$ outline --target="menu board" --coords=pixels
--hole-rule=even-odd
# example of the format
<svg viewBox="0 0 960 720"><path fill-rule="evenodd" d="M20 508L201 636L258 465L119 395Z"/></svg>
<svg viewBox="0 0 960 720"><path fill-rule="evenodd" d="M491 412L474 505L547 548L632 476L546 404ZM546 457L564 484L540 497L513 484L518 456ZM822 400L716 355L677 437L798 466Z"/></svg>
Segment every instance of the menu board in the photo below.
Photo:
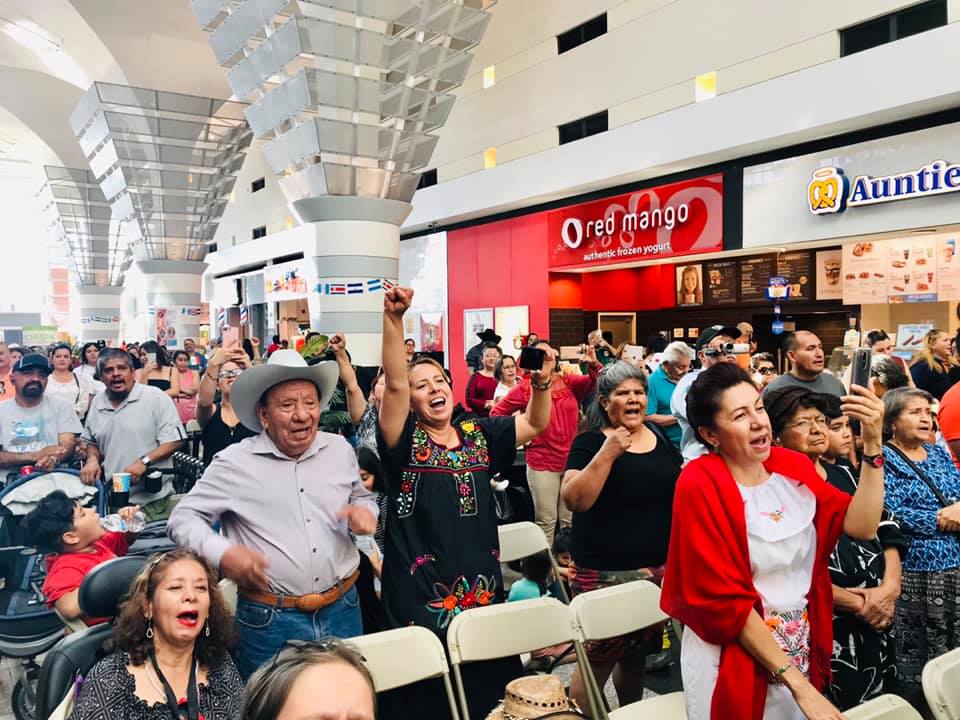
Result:
<svg viewBox="0 0 960 720"><path fill-rule="evenodd" d="M782 253L777 256L777 276L786 278L789 289L789 298L793 300L810 300L813 295L813 274L814 266L812 253L808 251L798 251Z"/></svg>
<svg viewBox="0 0 960 720"><path fill-rule="evenodd" d="M938 285L937 293L939 301L960 300L960 257L958 253L960 242L960 234L951 233L937 236L933 238L936 246L935 254L937 259Z"/></svg>
<svg viewBox="0 0 960 720"><path fill-rule="evenodd" d="M837 300L842 299L841 271L842 267L842 250L816 251L816 300Z"/></svg>
<svg viewBox="0 0 960 720"><path fill-rule="evenodd" d="M741 276L741 302L750 302L767 301L766 293L771 277L777 276L777 260L776 255L765 255L743 259L740 264Z"/></svg>
<svg viewBox="0 0 960 720"><path fill-rule="evenodd" d="M843 245L842 254L842 296L844 304L883 304L887 302L887 285L888 261L885 244L881 242L859 242L861 243Z"/></svg>
<svg viewBox="0 0 960 720"><path fill-rule="evenodd" d="M720 262L709 262L705 264L705 292L704 297L707 306L737 304L737 290L739 283L737 270L738 266L737 261L724 261Z"/></svg>
<svg viewBox="0 0 960 720"><path fill-rule="evenodd" d="M934 255L936 246L931 236L914 236L886 241L888 282L888 302L896 303L936 302L937 298L937 261Z"/></svg>

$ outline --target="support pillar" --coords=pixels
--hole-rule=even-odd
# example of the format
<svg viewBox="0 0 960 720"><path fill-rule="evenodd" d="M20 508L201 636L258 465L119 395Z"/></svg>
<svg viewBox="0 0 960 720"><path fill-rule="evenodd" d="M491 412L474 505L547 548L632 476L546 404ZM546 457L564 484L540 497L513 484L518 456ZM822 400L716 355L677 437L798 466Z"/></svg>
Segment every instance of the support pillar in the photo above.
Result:
<svg viewBox="0 0 960 720"><path fill-rule="evenodd" d="M145 301L144 306L138 306L137 311L149 315L144 323L148 330L148 339L157 339L157 326L168 328L162 342L169 350L181 348L186 337L198 341L200 318L202 276L207 264L201 261L143 260L134 263L134 267L141 278L142 288L140 295Z"/></svg>
<svg viewBox="0 0 960 720"><path fill-rule="evenodd" d="M99 340L107 341L112 345L117 346L120 329L121 301L122 287L110 286L78 285L76 289L79 298L80 322L79 340L81 343Z"/></svg>
<svg viewBox="0 0 960 720"><path fill-rule="evenodd" d="M308 298L311 329L329 335L342 331L348 336L348 348L355 365L375 367L381 364L381 354L383 315L383 280L396 285L399 275L400 227L412 208L405 202L376 198L323 196L293 202L294 210L304 222L314 223L316 229L315 240L304 256L312 258L316 281Z"/></svg>

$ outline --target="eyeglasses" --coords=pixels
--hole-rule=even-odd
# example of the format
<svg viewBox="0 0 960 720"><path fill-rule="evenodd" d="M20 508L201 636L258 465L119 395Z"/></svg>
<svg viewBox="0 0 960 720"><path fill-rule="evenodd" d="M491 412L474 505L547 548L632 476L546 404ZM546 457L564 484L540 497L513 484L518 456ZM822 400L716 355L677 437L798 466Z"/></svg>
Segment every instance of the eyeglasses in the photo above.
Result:
<svg viewBox="0 0 960 720"><path fill-rule="evenodd" d="M808 432L812 429L813 425L817 425L821 429L829 429L829 423L826 417L822 415L811 418L806 418L791 424L785 426L785 429L795 429L801 432Z"/></svg>
<svg viewBox="0 0 960 720"><path fill-rule="evenodd" d="M241 369L237 369L235 370L221 371L219 374L219 378L226 379L235 378L242 374L243 370Z"/></svg>

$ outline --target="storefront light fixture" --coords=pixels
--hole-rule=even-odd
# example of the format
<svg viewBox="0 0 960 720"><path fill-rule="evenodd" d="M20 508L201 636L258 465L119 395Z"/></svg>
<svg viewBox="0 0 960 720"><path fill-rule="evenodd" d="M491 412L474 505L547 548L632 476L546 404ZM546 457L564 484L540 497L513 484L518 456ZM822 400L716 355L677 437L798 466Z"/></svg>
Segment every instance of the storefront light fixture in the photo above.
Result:
<svg viewBox="0 0 960 720"><path fill-rule="evenodd" d="M483 88L487 89L495 85L496 81L495 65L487 66L483 71Z"/></svg>
<svg viewBox="0 0 960 720"><path fill-rule="evenodd" d="M496 147L489 147L484 152L484 169L491 169L497 166L497 151Z"/></svg>
<svg viewBox="0 0 960 720"><path fill-rule="evenodd" d="M696 102L700 102L714 98L717 93L717 75L716 71L712 71L699 75L695 79L695 98Z"/></svg>

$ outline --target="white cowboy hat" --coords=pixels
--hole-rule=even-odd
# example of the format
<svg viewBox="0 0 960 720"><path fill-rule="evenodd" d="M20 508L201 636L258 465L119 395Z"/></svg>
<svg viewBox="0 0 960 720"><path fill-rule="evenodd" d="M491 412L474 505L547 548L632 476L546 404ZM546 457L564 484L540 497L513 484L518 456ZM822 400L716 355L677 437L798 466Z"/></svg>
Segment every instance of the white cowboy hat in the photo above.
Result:
<svg viewBox="0 0 960 720"><path fill-rule="evenodd" d="M307 365L306 361L297 351L290 349L280 349L271 354L266 364L255 366L241 373L234 383L231 395L234 410L241 423L252 431L259 432L263 430L258 413L258 403L265 392L273 386L287 381L304 380L312 382L317 386L321 411L327 406L336 387L339 377L339 372L336 362L326 361L311 366Z"/></svg>

